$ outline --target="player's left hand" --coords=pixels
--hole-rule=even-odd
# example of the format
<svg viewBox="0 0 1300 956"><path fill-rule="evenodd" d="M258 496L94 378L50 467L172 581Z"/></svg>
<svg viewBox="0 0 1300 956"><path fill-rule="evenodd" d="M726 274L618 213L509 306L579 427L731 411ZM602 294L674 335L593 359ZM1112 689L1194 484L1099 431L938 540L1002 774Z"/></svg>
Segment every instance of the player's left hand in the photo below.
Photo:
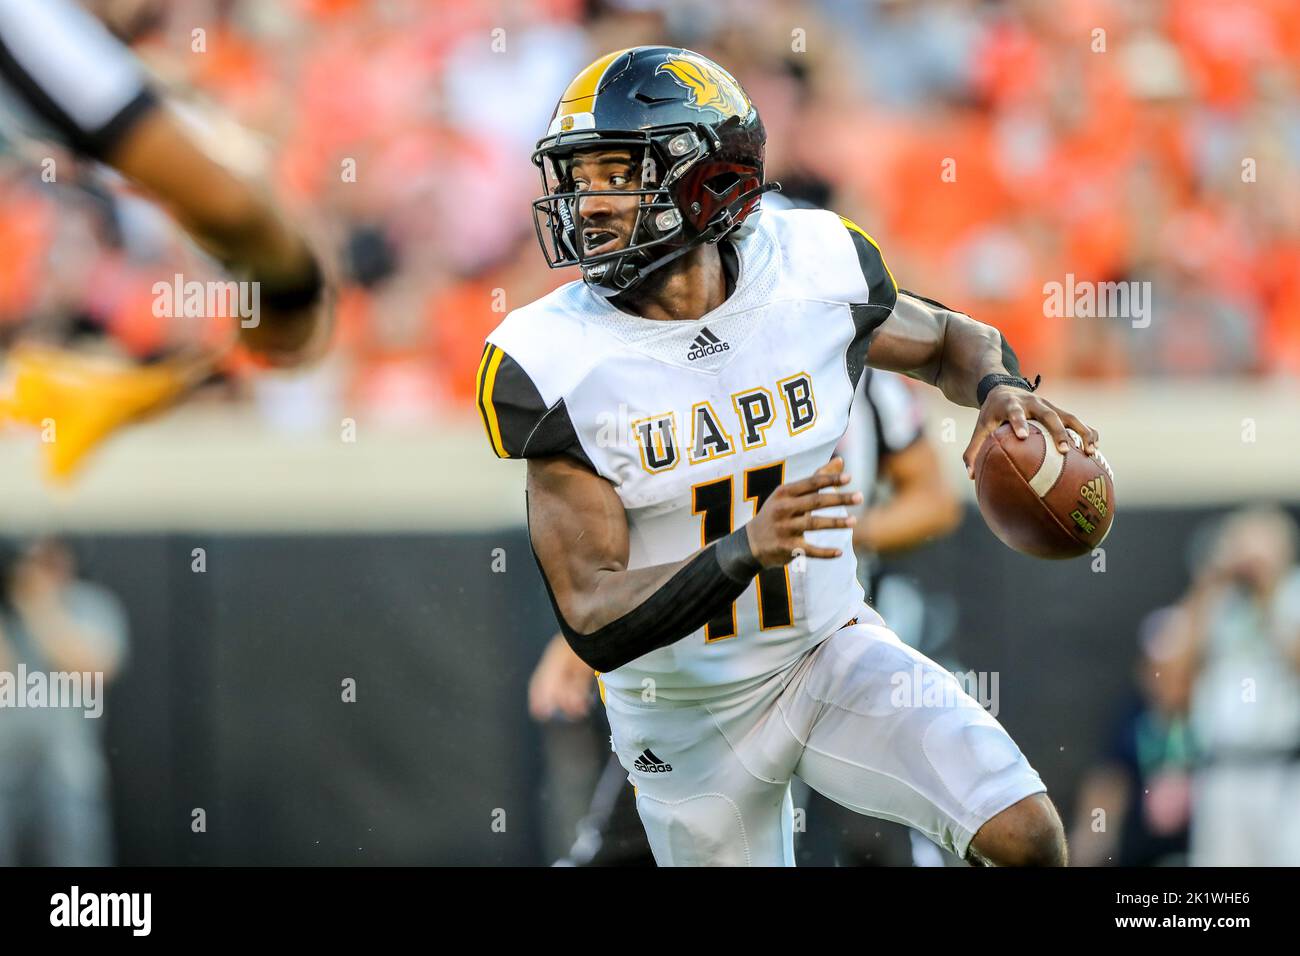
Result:
<svg viewBox="0 0 1300 956"><path fill-rule="evenodd" d="M999 385L989 392L981 409L972 438L962 456L970 478L974 478L975 460L985 439L1004 423L1009 423L1019 439L1028 439L1030 432L1027 420L1032 419L1041 423L1056 442L1059 449L1064 453L1072 443L1066 428L1072 430L1080 436L1085 454L1094 455L1100 434L1071 413L1061 409L1032 392L1011 386Z"/></svg>

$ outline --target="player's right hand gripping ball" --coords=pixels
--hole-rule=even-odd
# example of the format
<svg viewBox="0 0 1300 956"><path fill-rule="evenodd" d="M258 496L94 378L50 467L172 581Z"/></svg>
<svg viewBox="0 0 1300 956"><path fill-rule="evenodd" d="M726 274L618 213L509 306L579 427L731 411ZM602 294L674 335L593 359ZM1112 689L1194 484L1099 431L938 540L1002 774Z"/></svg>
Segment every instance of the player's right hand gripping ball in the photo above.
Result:
<svg viewBox="0 0 1300 956"><path fill-rule="evenodd" d="M1104 540L1112 524L1115 511L1114 473L1099 451L1092 458L1082 451L1080 437L1072 431L1068 432L1076 445L1063 454L1039 422L1030 420L1028 437L1022 440L1015 435L1010 424L1003 424L982 444L975 462L976 495L983 518L997 537L1013 549L1032 556L1049 559L1067 559L1087 554Z"/></svg>

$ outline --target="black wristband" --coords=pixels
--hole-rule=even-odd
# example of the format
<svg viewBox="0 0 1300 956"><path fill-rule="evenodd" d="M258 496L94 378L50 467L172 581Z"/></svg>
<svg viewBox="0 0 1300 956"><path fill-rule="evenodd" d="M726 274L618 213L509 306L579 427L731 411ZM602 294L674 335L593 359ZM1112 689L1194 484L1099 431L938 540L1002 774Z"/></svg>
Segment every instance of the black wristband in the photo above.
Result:
<svg viewBox="0 0 1300 956"><path fill-rule="evenodd" d="M309 259L308 272L290 283L272 283L259 279L259 304L276 311L287 312L303 309L313 305L319 300L324 286L324 278L314 254Z"/></svg>
<svg viewBox="0 0 1300 956"><path fill-rule="evenodd" d="M977 403L982 406L989 393L994 388L1003 385L1007 385L1023 389L1031 392L1035 391L1041 380L1041 375L1037 376L1032 383L1022 377L993 373L981 378L977 388Z"/></svg>
<svg viewBox="0 0 1300 956"><path fill-rule="evenodd" d="M762 565L753 554L749 541L746 528L741 528L716 541L717 560L724 574L737 582L750 580L762 569Z"/></svg>

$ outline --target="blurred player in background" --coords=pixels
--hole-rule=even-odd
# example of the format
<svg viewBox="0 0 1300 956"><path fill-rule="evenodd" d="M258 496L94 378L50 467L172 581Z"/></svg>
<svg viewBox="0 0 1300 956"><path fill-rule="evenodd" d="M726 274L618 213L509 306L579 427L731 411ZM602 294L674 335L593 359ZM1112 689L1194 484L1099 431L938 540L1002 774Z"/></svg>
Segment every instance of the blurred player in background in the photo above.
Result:
<svg viewBox="0 0 1300 956"><path fill-rule="evenodd" d="M1135 700L1122 712L1103 759L1087 773L1079 789L1070 842L1073 863L1082 866L1132 866L1187 865L1191 806L1191 781L1198 755L1187 712L1192 686L1191 662L1185 652L1186 634L1183 611L1170 606L1149 613L1139 628Z"/></svg>
<svg viewBox="0 0 1300 956"><path fill-rule="evenodd" d="M1086 864L1143 865L1190 862L1194 866L1300 866L1300 639L1300 568L1297 564L1297 528L1289 514L1275 507L1255 506L1234 512L1202 530L1192 555L1192 584L1177 604L1151 613L1142 625L1139 683L1147 703L1124 721L1109 760L1089 774L1080 795L1074 839ZM1102 829L1092 816L1099 808L1107 813Z"/></svg>
<svg viewBox="0 0 1300 956"><path fill-rule="evenodd" d="M699 54L665 46L608 53L569 85L535 154L547 192L534 206L539 240L552 266L580 264L584 278L510 315L488 339L478 377L479 403L489 440L498 456L528 458L529 533L565 638L584 661L601 672L615 751L639 789L638 808L657 862L664 865L793 864L791 777L860 812L913 825L958 856L996 864L1065 864L1064 834L1041 781L1000 725L933 663L900 642L863 600L852 552L835 546L863 496L841 490L849 479L833 451L847 426L854 391L867 364L910 373L982 412L964 457L970 473L982 439L1007 420L1022 438L1032 417L1065 449L1069 425L1094 454L1096 432L1037 396L998 331L898 288L873 240L854 224L821 210L777 211L739 231L763 192L764 127L735 78ZM944 707L897 707L888 702L894 672L919 673L950 692ZM626 431L610 436L607 416L617 409L633 414Z"/></svg>
<svg viewBox="0 0 1300 956"><path fill-rule="evenodd" d="M89 711L66 705L0 707L0 865L103 866L113 863L108 768L103 741L103 697L98 697ZM0 552L0 674L97 675L95 688L84 688L83 694L100 693L119 671L127 649L128 631L125 613L118 599L103 587L78 578L72 549L58 539L41 539L18 553L5 544ZM27 694L27 687L16 687L16 693Z"/></svg>
<svg viewBox="0 0 1300 956"><path fill-rule="evenodd" d="M1190 723L1202 757L1193 781L1191 863L1197 866L1300 866L1300 666L1300 568L1297 564L1297 528L1291 517L1280 509L1260 506L1233 513L1224 520L1177 611L1182 636L1177 671L1191 676Z"/></svg>
<svg viewBox="0 0 1300 956"><path fill-rule="evenodd" d="M239 342L266 364L290 368L317 357L326 346L330 331L330 308L320 261L298 229L285 220L259 185L217 160L153 88L137 58L97 20L71 0L0 0L0 140L56 142L111 167L169 211L182 228L234 278L256 285L260 312L250 321L239 321ZM82 360L64 353L26 353L18 364L13 396L0 410L16 420L37 424L47 417L59 421L59 439L54 448L56 474L67 475L90 447L120 424L167 406L210 375L222 352L205 349L142 369Z"/></svg>

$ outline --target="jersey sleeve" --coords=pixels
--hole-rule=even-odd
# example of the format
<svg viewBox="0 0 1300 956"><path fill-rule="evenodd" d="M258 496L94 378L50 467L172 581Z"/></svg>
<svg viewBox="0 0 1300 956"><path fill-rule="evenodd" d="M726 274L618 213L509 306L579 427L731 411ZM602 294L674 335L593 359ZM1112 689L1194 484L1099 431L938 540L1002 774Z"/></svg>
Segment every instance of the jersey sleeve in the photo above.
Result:
<svg viewBox="0 0 1300 956"><path fill-rule="evenodd" d="M860 379L871 334L885 321L892 312L897 301L898 287L886 264L879 246L861 227L841 215L840 220L848 232L855 251L863 282L861 300L849 303L854 325L854 336L848 350L847 363L851 379L855 387Z"/></svg>
<svg viewBox="0 0 1300 956"><path fill-rule="evenodd" d="M566 454L595 470L582 447L563 398L548 405L537 386L519 363L497 345L488 341L481 359L476 384L477 404L490 445L499 458L533 458Z"/></svg>
<svg viewBox="0 0 1300 956"><path fill-rule="evenodd" d="M138 119L155 107L158 101L137 58L94 17L71 0L0 0L0 120L19 136L58 141L89 157L104 160Z"/></svg>

